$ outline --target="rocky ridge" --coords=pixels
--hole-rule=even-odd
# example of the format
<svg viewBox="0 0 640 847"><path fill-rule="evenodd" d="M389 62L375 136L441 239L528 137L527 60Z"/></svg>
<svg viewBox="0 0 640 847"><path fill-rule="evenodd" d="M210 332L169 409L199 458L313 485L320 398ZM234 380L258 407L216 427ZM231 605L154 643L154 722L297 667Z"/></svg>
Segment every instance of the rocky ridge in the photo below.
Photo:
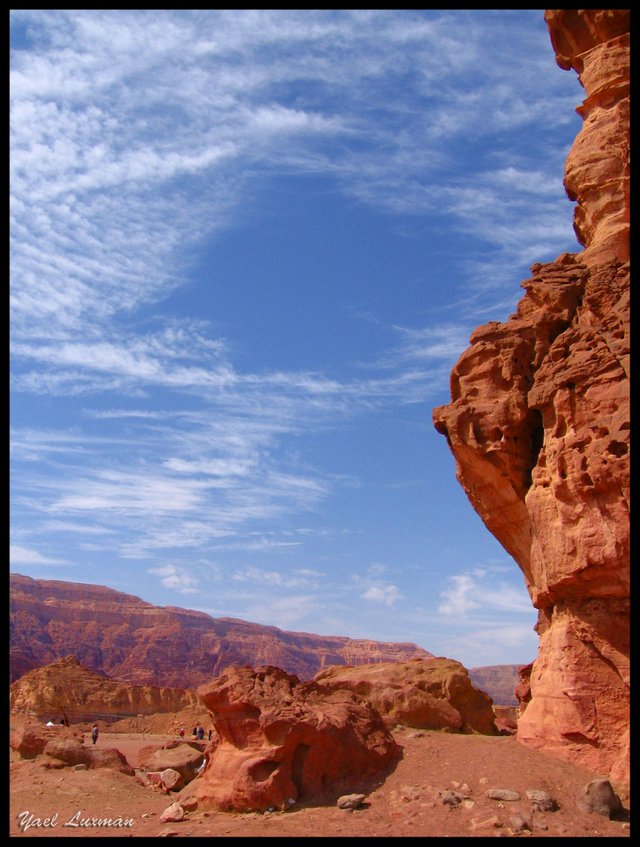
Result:
<svg viewBox="0 0 640 847"><path fill-rule="evenodd" d="M67 656L49 665L29 672L10 685L10 711L41 720L51 720L56 723L64 718L73 724L98 720L112 722L127 718L193 710L200 706L195 691L165 687L132 685L111 680L82 666L74 656Z"/></svg>
<svg viewBox="0 0 640 847"><path fill-rule="evenodd" d="M202 612L172 607L157 607L134 596L101 586L49 580L37 580L13 573L10 578L10 613L11 679L15 680L31 669L49 664L72 653L87 668L114 679L121 679L133 684L195 689L233 664L273 665L308 680L327 665L354 665L432 656L429 652L412 643L388 643L288 631L229 618L214 618Z"/></svg>
<svg viewBox="0 0 640 847"><path fill-rule="evenodd" d="M467 671L459 662L444 658L430 658L357 667L332 667L319 672L314 680L319 688L328 692L347 690L363 699L375 708L389 726L401 725L423 729L444 729L457 732L476 732L489 735L497 734L491 697L474 687Z"/></svg>
<svg viewBox="0 0 640 847"><path fill-rule="evenodd" d="M585 122L566 161L565 184L569 198L576 201L574 228L584 251L532 266L532 278L521 284L526 293L506 323L492 322L477 329L451 374L451 403L433 410L434 425L446 438L456 460L457 476L481 519L521 567L538 617L539 652L526 681L527 695L518 724L518 739L526 744L579 763L623 785L629 782L629 511L630 489L629 441L630 421L629 384L629 10L552 10L544 13L559 67L576 70L587 96L578 110Z"/></svg>

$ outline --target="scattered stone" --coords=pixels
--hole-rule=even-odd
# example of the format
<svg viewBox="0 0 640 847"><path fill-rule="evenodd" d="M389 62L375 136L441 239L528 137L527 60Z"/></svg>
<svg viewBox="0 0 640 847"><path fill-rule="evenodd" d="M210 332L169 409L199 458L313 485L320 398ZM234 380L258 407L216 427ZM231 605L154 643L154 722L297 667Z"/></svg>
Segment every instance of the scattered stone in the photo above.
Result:
<svg viewBox="0 0 640 847"><path fill-rule="evenodd" d="M337 799L337 806L342 809L355 809L360 807L365 798L364 794L355 793L353 794L344 795Z"/></svg>
<svg viewBox="0 0 640 847"><path fill-rule="evenodd" d="M520 813L517 813L511 817L509 821L509 825L512 830L519 833L532 830L532 825L530 820Z"/></svg>
<svg viewBox="0 0 640 847"><path fill-rule="evenodd" d="M452 779L451 784L455 790L465 798L470 797L472 793L471 789L467 783L461 783L458 781L453 781Z"/></svg>
<svg viewBox="0 0 640 847"><path fill-rule="evenodd" d="M489 818L482 821L477 821L474 819L472 819L471 824L471 829L474 830L482 829L499 828L503 826L502 822L497 815L494 815Z"/></svg>
<svg viewBox="0 0 640 847"><path fill-rule="evenodd" d="M442 793L441 797L441 801L444 805L448 805L456 809L461 803L464 798L461 794L455 791L451 790L447 790Z"/></svg>
<svg viewBox="0 0 640 847"><path fill-rule="evenodd" d="M577 801L578 807L581 811L599 814L612 819L623 811L622 803L617 795L608 779L600 778L592 781L585 785Z"/></svg>
<svg viewBox="0 0 640 847"><path fill-rule="evenodd" d="M476 802L470 799L463 799L461 805L466 809L470 809L474 807Z"/></svg>
<svg viewBox="0 0 640 847"><path fill-rule="evenodd" d="M521 799L521 795L517 792L509 789L492 788L485 791L485 795L490 799L509 802L517 801Z"/></svg>
<svg viewBox="0 0 640 847"><path fill-rule="evenodd" d="M160 773L160 779L163 786L167 791L177 790L183 785L183 777L179 772L171 768L167 768Z"/></svg>
<svg viewBox="0 0 640 847"><path fill-rule="evenodd" d="M527 790L526 794L529 800L531 801L532 809L543 812L551 811L555 811L559 809L559 805L554 797L549 793L543 790Z"/></svg>
<svg viewBox="0 0 640 847"><path fill-rule="evenodd" d="M162 823L173 822L178 822L185 819L185 815L184 810L178 802L174 802L161 813L160 820Z"/></svg>
<svg viewBox="0 0 640 847"><path fill-rule="evenodd" d="M74 771L80 771L87 770L88 768L87 764L83 763L79 763L81 764L76 764L73 768Z"/></svg>
<svg viewBox="0 0 640 847"><path fill-rule="evenodd" d="M177 836L179 835L178 831L174 830L166 830L161 833L160 833L158 837L172 837Z"/></svg>

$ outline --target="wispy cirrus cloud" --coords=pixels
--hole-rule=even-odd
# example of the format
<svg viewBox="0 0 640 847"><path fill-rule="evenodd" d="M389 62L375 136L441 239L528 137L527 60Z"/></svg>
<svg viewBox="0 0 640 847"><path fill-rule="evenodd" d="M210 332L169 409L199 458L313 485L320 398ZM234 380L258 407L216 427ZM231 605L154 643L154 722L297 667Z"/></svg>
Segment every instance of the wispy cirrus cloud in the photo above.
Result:
<svg viewBox="0 0 640 847"><path fill-rule="evenodd" d="M189 593L204 585L249 619L286 625L304 621L341 625L356 608L378 622L412 595L399 570L343 564L341 539L366 537L366 528L349 529L348 489L371 495L345 457L377 454L373 426L338 446L341 433L372 415L430 417L419 405L446 394L449 370L478 320L512 311L523 264L574 243L561 182L564 152L555 138L569 129L577 100L547 54L540 58L541 12L450 10L26 10L11 11L11 225L12 489L18 557L37 568L63 558L117 568L128 578L138 568L167 590ZM352 358L304 367L297 351L262 359L261 338L253 361L223 308L229 284L213 246L255 219L271 222L270 193L281 178L312 185L433 245L448 236L444 269L415 283L448 296L395 314L391 295L375 309L365 286L339 308L375 312L376 338L354 340ZM445 589L440 615L515 609L519 600L504 586L494 591L492 605L475 608L485 584L477 573L464 572ZM333 501L343 513L313 521ZM399 293L407 281L387 265ZM331 609L318 611L330 594Z"/></svg>
<svg viewBox="0 0 640 847"><path fill-rule="evenodd" d="M14 331L68 332L90 318L95 325L181 285L179 269L187 246L233 221L255 175L273 168L332 175L346 191L374 204L411 212L445 212L492 245L505 245L495 226L510 178L518 176L518 193L535 199L544 183L561 193L558 164L546 164L543 150L537 172L478 162L476 186L457 175L452 147L498 129L566 121L568 112L534 95L525 69L512 84L504 71L514 57L495 50L490 62L482 60L486 30L471 13L362 11L262 11L232 16L223 10L193 11L48 11L14 10L11 20L31 49L13 48L11 80L12 243ZM553 70L540 61L535 70L559 90ZM475 85L464 92L457 83L473 66ZM509 22L496 15L492 24L497 35ZM513 207L506 214L515 226Z"/></svg>
<svg viewBox="0 0 640 847"><path fill-rule="evenodd" d="M36 550L13 544L10 547L10 562L11 566L34 565L38 566L45 565L58 565L69 564L65 559L58 559L43 555Z"/></svg>

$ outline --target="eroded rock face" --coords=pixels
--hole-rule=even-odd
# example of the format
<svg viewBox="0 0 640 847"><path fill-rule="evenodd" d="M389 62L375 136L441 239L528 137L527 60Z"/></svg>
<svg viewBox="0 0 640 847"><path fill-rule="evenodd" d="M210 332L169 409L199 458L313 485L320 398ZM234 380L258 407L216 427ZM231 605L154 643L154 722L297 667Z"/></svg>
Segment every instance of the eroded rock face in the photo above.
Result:
<svg viewBox="0 0 640 847"><path fill-rule="evenodd" d="M565 183L570 199L578 200L573 224L584 251L534 266L516 313L503 323L493 322L476 330L451 375L451 404L433 410L435 427L446 436L456 460L458 478L482 520L522 568L534 606L539 609L539 654L529 673L530 698L518 724L518 739L628 783L629 671L629 441L630 419L629 390L629 10L553 10L545 14L560 68L576 70L588 96L578 110L585 122L567 160Z"/></svg>
<svg viewBox="0 0 640 847"><path fill-rule="evenodd" d="M10 712L57 722L63 717L74 723L99 719L111 722L130 716L147 715L178 712L199 705L196 692L164 687L130 685L108 679L82 666L74 656L67 656L45 667L30 671L10 686Z"/></svg>
<svg viewBox="0 0 640 847"><path fill-rule="evenodd" d="M18 727L10 733L10 747L24 759L37 759L45 767L61 768L83 765L89 768L109 768L133 776L134 771L125 758L118 750L110 748L95 748L84 744L83 734L73 729L62 726L48 727L40 723L30 722Z"/></svg>
<svg viewBox="0 0 640 847"><path fill-rule="evenodd" d="M260 668L234 667L198 690L203 702L209 708L219 741L208 749L209 760L203 774L186 789L190 797L197 797L198 806L240 811L289 808L296 801L317 802L333 800L347 791L363 790L373 780L387 772L400 756L400 749L376 712L346 690L323 692L315 682L301 683L298 678L277 668L265 666Z"/></svg>
<svg viewBox="0 0 640 847"><path fill-rule="evenodd" d="M459 662L444 657L398 663L388 663L363 667L329 668L316 675L315 681L323 690L334 691L345 689L361 697L372 705L389 725L401 724L418 728L446 729L458 732L476 732L492 735L498 734L491 699L487 694L474 688L467 671Z"/></svg>
<svg viewBox="0 0 640 847"><path fill-rule="evenodd" d="M308 680L324 666L402 660L416 656L427 657L433 655L412 643L389 643L288 631L231 618L214 618L202 612L174 607L157 607L136 597L106 587L53 580L37 580L14 573L10 578L11 679L15 680L31 669L45 665L73 653L84 666L99 673L135 684L195 689L234 664L275 665Z"/></svg>

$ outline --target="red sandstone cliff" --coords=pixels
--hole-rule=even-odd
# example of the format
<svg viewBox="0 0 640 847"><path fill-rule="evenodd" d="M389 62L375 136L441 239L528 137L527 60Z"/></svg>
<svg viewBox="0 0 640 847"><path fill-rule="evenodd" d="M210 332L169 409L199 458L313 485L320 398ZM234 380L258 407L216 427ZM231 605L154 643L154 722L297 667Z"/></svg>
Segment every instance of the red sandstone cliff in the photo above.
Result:
<svg viewBox="0 0 640 847"><path fill-rule="evenodd" d="M194 688L205 683L231 665L273 665L308 680L326 665L352 665L431 657L431 653L411 643L387 643L293 632L228 618L213 618L201 612L171 607L157 607L136 597L104 587L58 581L38 580L15 574L10 579L11 680L16 679L30 669L49 664L62 657L72 654L86 667L112 678L139 684Z"/></svg>
<svg viewBox="0 0 640 847"><path fill-rule="evenodd" d="M578 111L585 122L566 161L565 184L569 199L577 201L573 224L583 252L561 255L555 262L534 265L516 313L503 323L494 322L478 328L451 374L451 403L433 410L435 427L446 437L456 460L457 476L479 516L521 567L534 605L538 610L539 652L530 673L530 699L518 723L518 740L606 774L621 785L629 781L629 420L629 10L554 10L544 13L559 67L576 70L587 95Z"/></svg>

